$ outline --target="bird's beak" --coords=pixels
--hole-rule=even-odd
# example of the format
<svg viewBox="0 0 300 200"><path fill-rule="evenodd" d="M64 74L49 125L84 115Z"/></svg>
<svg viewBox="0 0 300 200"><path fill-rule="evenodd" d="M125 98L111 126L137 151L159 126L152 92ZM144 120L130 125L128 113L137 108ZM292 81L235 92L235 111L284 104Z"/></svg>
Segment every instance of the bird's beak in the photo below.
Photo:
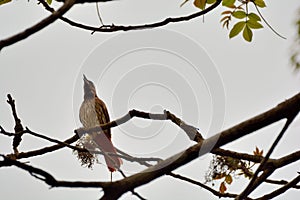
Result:
<svg viewBox="0 0 300 200"><path fill-rule="evenodd" d="M84 74L83 73L83 78L84 82L88 82L88 80Z"/></svg>

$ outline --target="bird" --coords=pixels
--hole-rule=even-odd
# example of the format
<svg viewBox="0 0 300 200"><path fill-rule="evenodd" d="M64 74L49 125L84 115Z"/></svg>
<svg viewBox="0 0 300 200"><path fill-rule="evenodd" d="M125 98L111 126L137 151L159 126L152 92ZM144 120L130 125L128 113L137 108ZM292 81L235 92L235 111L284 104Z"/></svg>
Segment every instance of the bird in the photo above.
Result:
<svg viewBox="0 0 300 200"><path fill-rule="evenodd" d="M85 75L83 75L84 87L84 99L80 107L79 114L80 121L85 128L91 128L110 122L109 114L107 108L105 104L97 95L95 86L93 82L87 79ZM110 171L112 177L112 172L114 172L120 168L122 161L118 156L109 156L109 154L117 154L116 150L112 143L111 138L111 129L107 129L97 132L89 133L89 138L91 138L92 142L96 148L100 149L103 153L108 170Z"/></svg>

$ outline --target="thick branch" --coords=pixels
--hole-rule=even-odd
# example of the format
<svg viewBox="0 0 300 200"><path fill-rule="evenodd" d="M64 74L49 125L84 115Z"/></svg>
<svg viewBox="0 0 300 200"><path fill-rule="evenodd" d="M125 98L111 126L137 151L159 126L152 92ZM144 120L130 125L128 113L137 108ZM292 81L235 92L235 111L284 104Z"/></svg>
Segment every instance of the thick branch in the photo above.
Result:
<svg viewBox="0 0 300 200"><path fill-rule="evenodd" d="M120 197L124 193L144 184L148 183L153 180L172 171L209 152L212 150L212 147L217 148L230 142L238 139L250 133L267 126L281 119L289 117L291 113L299 112L300 108L300 94L298 94L293 97L280 104L274 108L257 116L250 119L235 126L201 142L191 147L186 150L175 155L145 170L140 173L133 175L122 180L115 182L108 188L103 188L105 193L103 199L109 198L111 193L114 192L113 199Z"/></svg>
<svg viewBox="0 0 300 200"><path fill-rule="evenodd" d="M292 113L291 112L284 126L273 143L266 155L262 160L258 168L253 175L253 176L248 185L244 190L236 199L238 200L243 199L246 197L259 186L261 182L258 182L257 179L259 172L263 169L269 158L271 154L274 150L277 145L292 122L298 112L291 116Z"/></svg>
<svg viewBox="0 0 300 200"><path fill-rule="evenodd" d="M55 11L48 17L44 19L38 23L27 29L19 33L8 38L4 39L0 41L0 51L5 47L11 45L20 41L39 31L47 26L52 23L68 11L76 2L76 0L66 0L64 4L56 11Z"/></svg>
<svg viewBox="0 0 300 200"><path fill-rule="evenodd" d="M152 166L138 174L133 175L122 180L110 183L100 184L97 182L88 183L84 182L71 182L61 181L55 184L56 186L65 187L102 187L105 193L102 199L116 199L124 193L149 182L163 175L168 174L175 169L186 164L200 156L212 151L217 151L216 149L221 146L244 136L254 131L267 126L281 119L290 117L292 112L294 114L300 111L300 94L298 94L293 97L280 104L274 108L253 118L248 120L205 140L200 139L199 143L165 160L160 162L156 165ZM167 111L163 114L151 114L134 110L118 120L100 126L95 128L108 128L120 125L116 122L124 123L134 116L137 116L148 119L166 120L167 118L182 128L187 132L187 135L193 135L196 129L194 127L187 125L182 121ZM258 177L263 179L263 180L271 174L275 168L281 167L296 160L292 156L298 155L299 152L295 152L293 155L289 155L280 159L276 160L276 162L269 160L272 166L269 170L265 170L264 176ZM20 164L16 160L17 164L10 164L25 169L22 163Z"/></svg>

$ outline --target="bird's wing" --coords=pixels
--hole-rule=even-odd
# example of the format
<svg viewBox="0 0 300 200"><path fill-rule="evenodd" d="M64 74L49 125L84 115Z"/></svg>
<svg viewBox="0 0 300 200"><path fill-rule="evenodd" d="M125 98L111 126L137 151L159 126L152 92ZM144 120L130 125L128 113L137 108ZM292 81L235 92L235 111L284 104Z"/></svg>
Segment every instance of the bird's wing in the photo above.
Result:
<svg viewBox="0 0 300 200"><path fill-rule="evenodd" d="M110 122L110 120L109 116L108 111L105 104L102 100L97 97L95 99L95 111L96 111L99 122L99 124L104 124ZM110 139L111 139L111 133L110 129L108 129L104 131L105 135Z"/></svg>

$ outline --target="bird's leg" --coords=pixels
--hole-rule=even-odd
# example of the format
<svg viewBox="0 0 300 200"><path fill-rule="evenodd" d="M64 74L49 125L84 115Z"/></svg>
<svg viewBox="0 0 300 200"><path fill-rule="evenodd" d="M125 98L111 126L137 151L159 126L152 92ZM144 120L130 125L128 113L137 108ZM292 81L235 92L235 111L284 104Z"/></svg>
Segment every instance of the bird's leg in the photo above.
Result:
<svg viewBox="0 0 300 200"><path fill-rule="evenodd" d="M110 172L110 179L112 183L112 172Z"/></svg>

